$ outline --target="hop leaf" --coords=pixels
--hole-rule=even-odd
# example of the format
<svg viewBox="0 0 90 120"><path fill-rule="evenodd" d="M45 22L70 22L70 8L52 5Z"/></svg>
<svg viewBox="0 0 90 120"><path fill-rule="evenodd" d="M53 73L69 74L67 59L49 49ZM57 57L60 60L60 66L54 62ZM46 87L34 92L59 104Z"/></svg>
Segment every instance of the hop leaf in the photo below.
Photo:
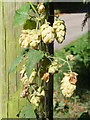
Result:
<svg viewBox="0 0 90 120"><path fill-rule="evenodd" d="M14 21L14 26L23 25L29 17L30 6L29 3L25 3L22 7L15 12Z"/></svg>
<svg viewBox="0 0 90 120"><path fill-rule="evenodd" d="M32 49L31 49L29 53L28 51L28 61L26 65L26 72L29 79L29 77L32 71L35 64L37 63L43 58L44 54L43 52L39 50L39 51Z"/></svg>

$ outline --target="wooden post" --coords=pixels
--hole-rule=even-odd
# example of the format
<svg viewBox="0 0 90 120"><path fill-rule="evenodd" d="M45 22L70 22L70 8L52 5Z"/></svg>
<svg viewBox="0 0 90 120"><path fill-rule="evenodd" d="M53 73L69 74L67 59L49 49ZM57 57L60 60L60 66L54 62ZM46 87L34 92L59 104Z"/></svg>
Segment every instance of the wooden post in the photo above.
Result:
<svg viewBox="0 0 90 120"><path fill-rule="evenodd" d="M48 92L47 90L46 99L46 118L50 119L48 120L53 120L53 75L50 74L50 77L49 81L46 86L47 86ZM49 21L52 27L54 20L54 11L53 2L49 3L49 12L50 16L48 18L48 23ZM47 46L47 50L45 51L47 51L51 54L49 55L54 55L54 44L52 43L48 45Z"/></svg>

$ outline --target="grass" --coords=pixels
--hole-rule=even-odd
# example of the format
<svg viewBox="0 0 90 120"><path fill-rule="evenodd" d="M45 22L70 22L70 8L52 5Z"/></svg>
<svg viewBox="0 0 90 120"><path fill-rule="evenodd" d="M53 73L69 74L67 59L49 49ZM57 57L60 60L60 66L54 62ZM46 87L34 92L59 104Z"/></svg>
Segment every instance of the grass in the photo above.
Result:
<svg viewBox="0 0 90 120"><path fill-rule="evenodd" d="M87 113L88 116L88 105L89 101L90 91L89 82L90 84L88 73L90 64L89 61L89 57L90 49L88 43L88 38L90 34L90 32L88 32L88 33L79 38L75 41L71 43L64 48L60 50L56 50L55 52L55 56L58 57L66 59L66 56L70 54L72 54L75 58L75 60L74 61L70 61L71 68L74 72L78 73L78 75L77 88L75 94L70 98L72 99L67 100L64 98L61 92L60 87L61 81L63 77L63 72L67 72L68 70L68 68L66 64L63 68L62 66L61 70L54 76L54 116L57 117L63 117L63 116L68 118L72 117L71 118L75 117L74 118L80 117L82 114Z"/></svg>

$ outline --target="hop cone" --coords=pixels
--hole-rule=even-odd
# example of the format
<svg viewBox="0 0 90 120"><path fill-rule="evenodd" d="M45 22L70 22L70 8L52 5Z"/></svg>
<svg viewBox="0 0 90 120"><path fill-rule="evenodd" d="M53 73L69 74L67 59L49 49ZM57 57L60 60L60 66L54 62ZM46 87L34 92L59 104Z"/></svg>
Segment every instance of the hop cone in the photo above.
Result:
<svg viewBox="0 0 90 120"><path fill-rule="evenodd" d="M43 90L41 86L35 91L34 91L30 100L30 101L34 106L38 107L40 105L41 99L42 101L45 95L45 93L44 88Z"/></svg>
<svg viewBox="0 0 90 120"><path fill-rule="evenodd" d="M22 70L20 72L21 80L23 84L27 86L32 83L33 83L34 80L36 76L36 71L37 70L33 69L31 74L29 78L29 80L26 73L26 67L27 66L23 65Z"/></svg>
<svg viewBox="0 0 90 120"><path fill-rule="evenodd" d="M66 73L63 74L65 75L61 82L61 86L62 94L67 97L71 97L73 94L76 88L77 76L76 78L77 74L73 72L68 74Z"/></svg>
<svg viewBox="0 0 90 120"><path fill-rule="evenodd" d="M53 24L53 28L55 32L55 35L57 36L55 36L58 43L62 43L65 38L66 30L65 24L63 20L56 20Z"/></svg>
<svg viewBox="0 0 90 120"><path fill-rule="evenodd" d="M38 13L41 14L45 11L45 7L44 7L43 3L39 3L41 4L38 4L37 9L38 7Z"/></svg>
<svg viewBox="0 0 90 120"><path fill-rule="evenodd" d="M60 67L58 60L56 58L56 61L55 59L49 67L48 72L52 74L56 73L56 71L57 73Z"/></svg>
<svg viewBox="0 0 90 120"><path fill-rule="evenodd" d="M32 30L23 30L21 35L20 36L19 43L22 48L26 48L30 47L36 49L38 46L41 40L41 35L39 30L34 29Z"/></svg>
<svg viewBox="0 0 90 120"><path fill-rule="evenodd" d="M54 35L54 30L51 26L50 27L48 22L47 22L41 26L41 30L42 40L45 44L49 44L53 42L54 41L55 33Z"/></svg>

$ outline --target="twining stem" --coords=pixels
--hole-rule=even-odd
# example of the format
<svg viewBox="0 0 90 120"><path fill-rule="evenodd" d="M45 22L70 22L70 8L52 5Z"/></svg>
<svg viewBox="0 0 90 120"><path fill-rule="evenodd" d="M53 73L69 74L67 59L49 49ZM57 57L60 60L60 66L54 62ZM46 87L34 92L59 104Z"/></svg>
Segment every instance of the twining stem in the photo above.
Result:
<svg viewBox="0 0 90 120"><path fill-rule="evenodd" d="M69 63L67 56L66 59L68 60L61 59L63 58L49 56L46 56L49 60L53 58L54 59L59 58L57 59L64 61L62 62L67 63L69 68L70 72L72 72L71 67Z"/></svg>
<svg viewBox="0 0 90 120"><path fill-rule="evenodd" d="M69 63L68 58L66 56L68 66L70 71L71 72L72 72L71 67Z"/></svg>
<svg viewBox="0 0 90 120"><path fill-rule="evenodd" d="M34 87L32 85L31 88L35 91L36 91Z"/></svg>
<svg viewBox="0 0 90 120"><path fill-rule="evenodd" d="M38 17L39 19L40 17L37 11L31 2L29 2L32 8Z"/></svg>
<svg viewBox="0 0 90 120"><path fill-rule="evenodd" d="M39 27L39 21L37 21L36 24L36 31Z"/></svg>

